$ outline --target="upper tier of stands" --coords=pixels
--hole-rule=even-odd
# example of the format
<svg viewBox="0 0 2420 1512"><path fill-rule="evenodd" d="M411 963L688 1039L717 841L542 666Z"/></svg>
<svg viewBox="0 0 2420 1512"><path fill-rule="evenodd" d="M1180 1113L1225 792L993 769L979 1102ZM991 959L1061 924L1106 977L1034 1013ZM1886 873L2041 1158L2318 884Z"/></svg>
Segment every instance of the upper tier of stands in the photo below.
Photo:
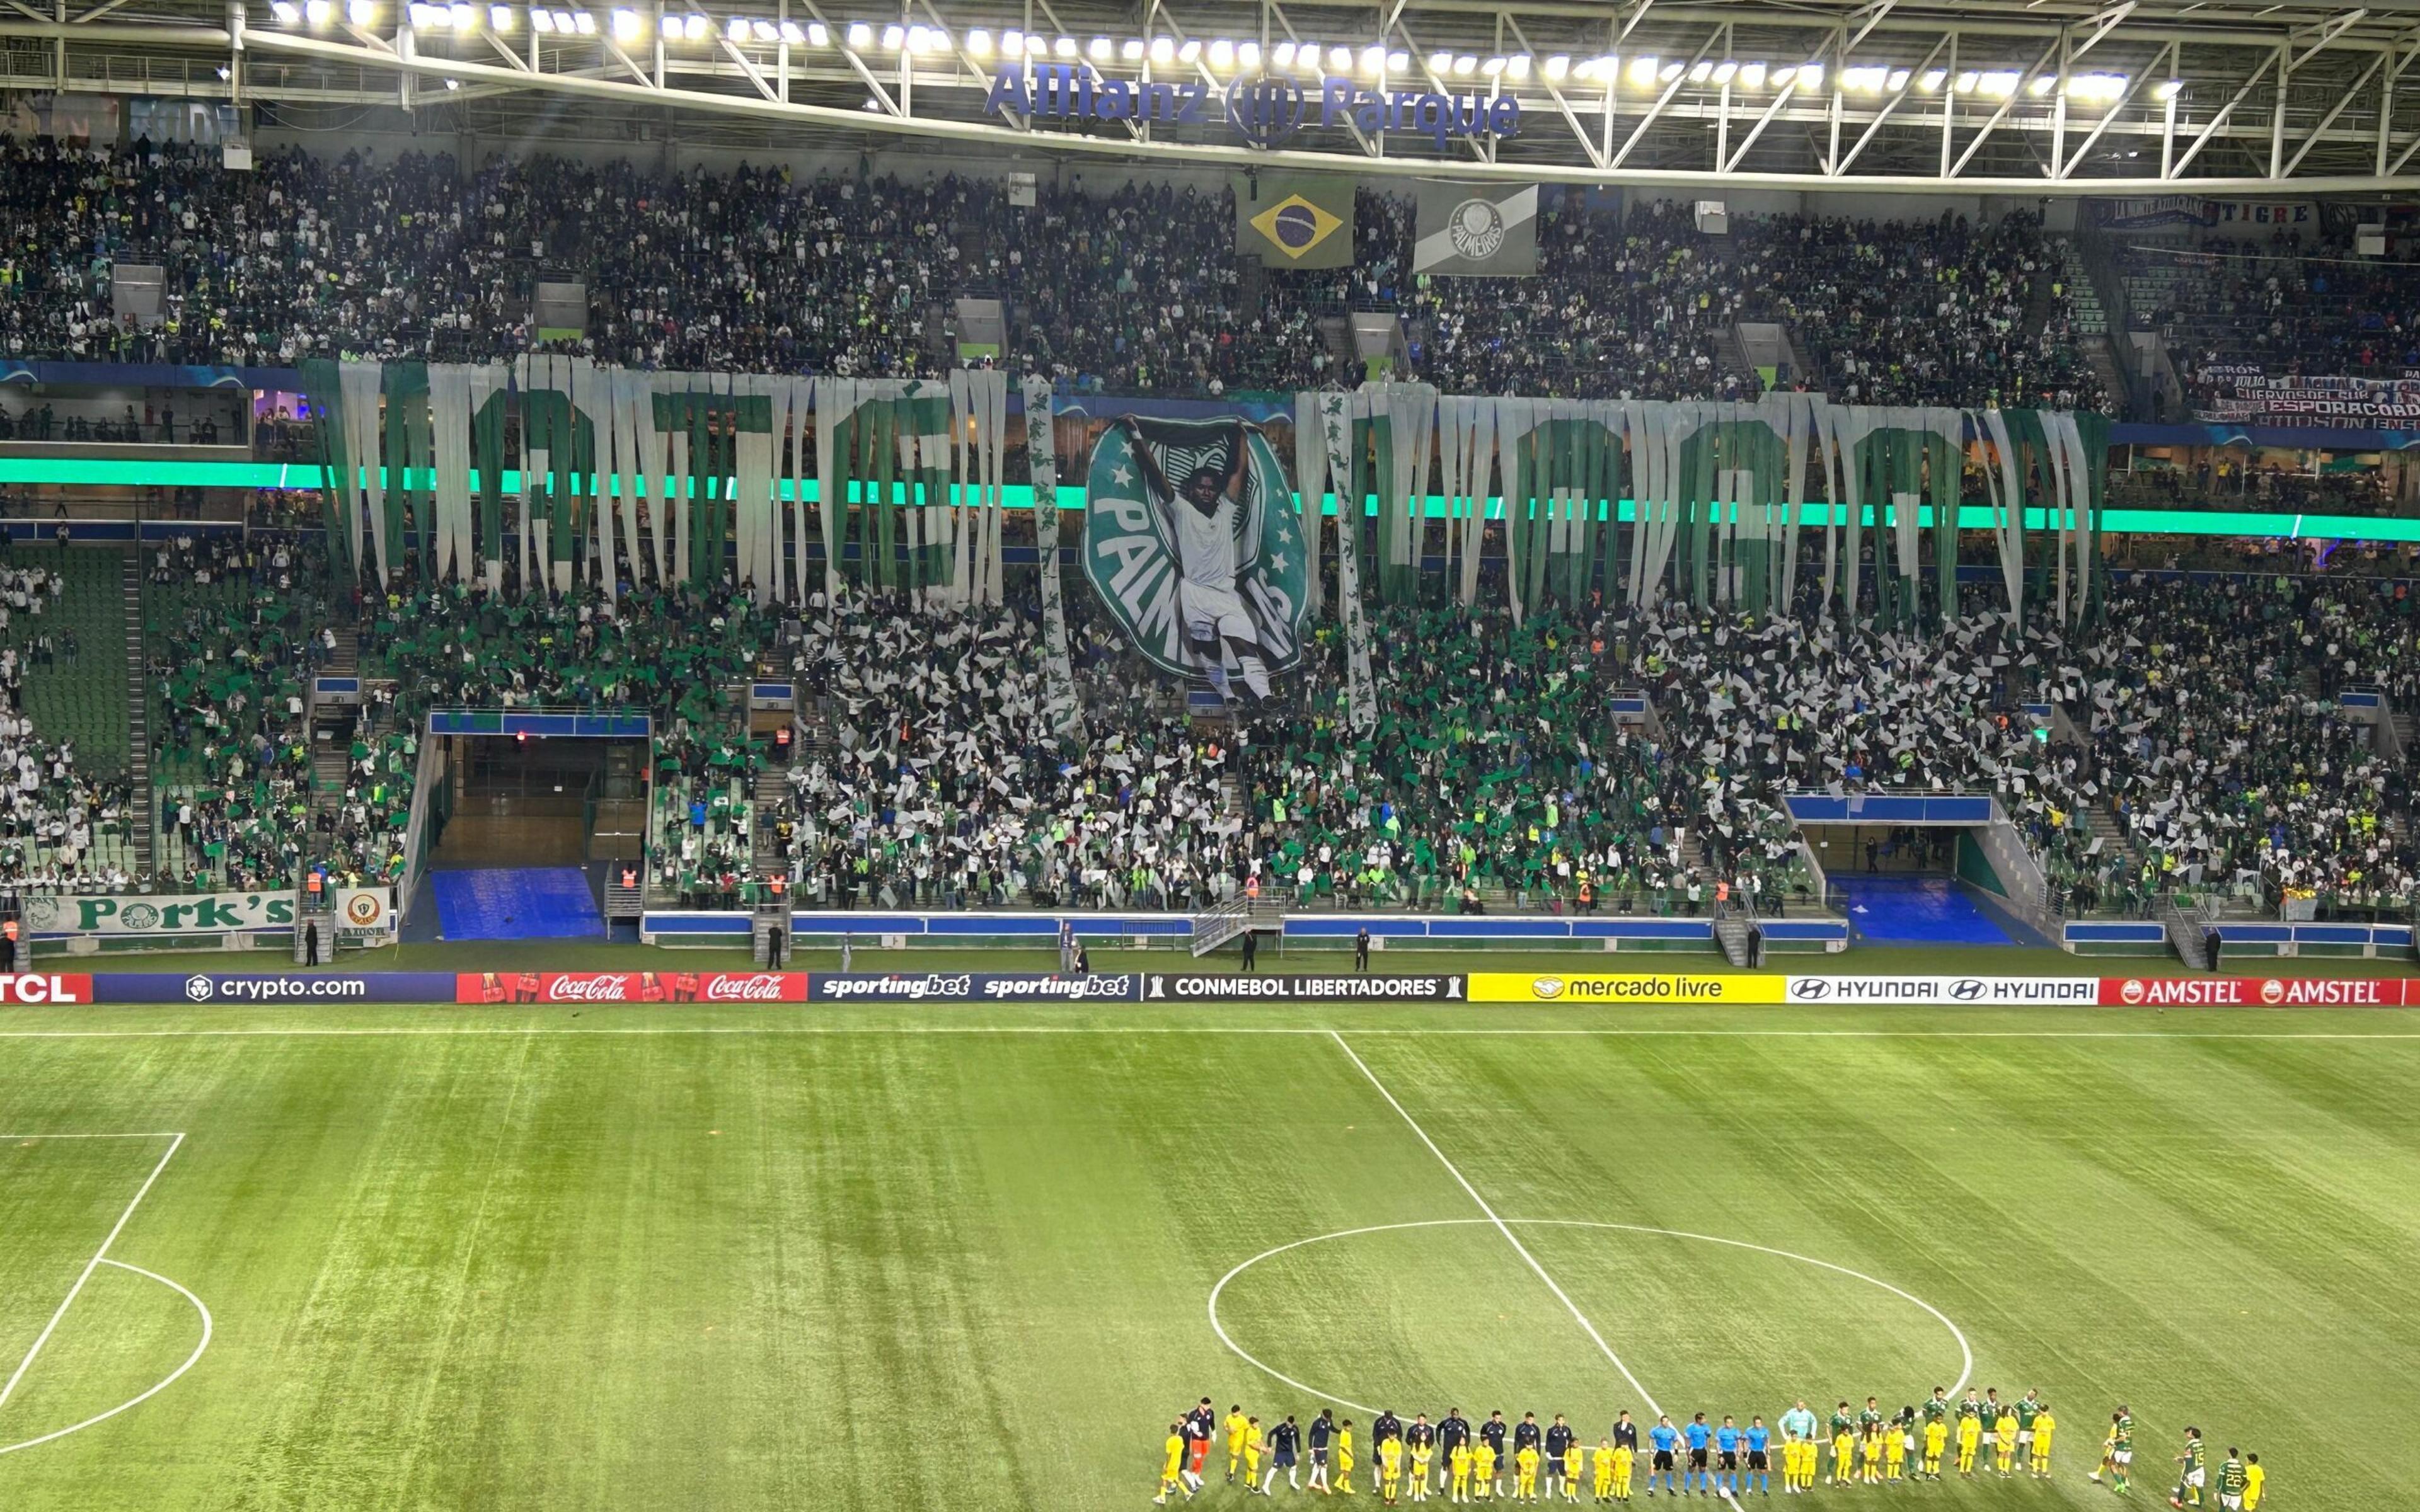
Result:
<svg viewBox="0 0 2420 1512"><path fill-rule="evenodd" d="M2350 224L2334 229L2317 224L2255 239L2220 238L2194 240L2117 233L2118 266L2132 316L2137 327L2164 332L2190 402L2204 403L2226 389L2219 370L2249 367L2273 375L2402 377L2420 363L2420 247L2404 238L2386 257L2359 256Z"/></svg>
<svg viewBox="0 0 2420 1512"><path fill-rule="evenodd" d="M1134 183L1099 194L1046 187L1032 208L1011 208L999 183L959 177L796 180L775 169L657 177L631 167L535 158L458 173L451 158L263 153L251 173L223 172L215 148L71 149L11 141L0 158L0 356L276 365L343 354L486 361L533 349L532 295L541 277L586 282L591 327L572 347L608 363L673 369L918 376L952 363L941 316L962 294L1007 301L1010 365L1118 393L1191 394L1357 383L1363 373L1333 319L1351 307L1402 314L1416 372L1452 392L1651 397L1733 397L1757 381L1729 332L1734 319L1776 319L1797 332L1804 349L1775 379L1872 402L2098 404L2098 385L2074 347L2058 249L2028 216L1892 224L1821 217L1733 217L1730 236L1701 235L1682 205L1644 200L1623 213L1569 199L1541 214L1541 275L1521 280L1412 276L1409 203L1361 193L1352 268L1326 272L1266 270L1236 255L1229 193ZM113 319L109 270L119 259L164 267L167 319L148 329Z"/></svg>

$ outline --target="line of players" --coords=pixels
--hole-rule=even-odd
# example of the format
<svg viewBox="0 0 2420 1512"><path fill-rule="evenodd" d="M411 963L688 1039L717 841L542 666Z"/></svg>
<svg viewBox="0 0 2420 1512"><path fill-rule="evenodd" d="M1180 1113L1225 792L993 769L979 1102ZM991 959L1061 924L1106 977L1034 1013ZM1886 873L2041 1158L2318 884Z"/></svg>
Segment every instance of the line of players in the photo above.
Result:
<svg viewBox="0 0 2420 1512"><path fill-rule="evenodd" d="M1714 1426L1702 1412L1678 1427L1666 1415L1646 1430L1645 1484L1638 1486L1641 1431L1625 1410L1591 1454L1561 1413L1542 1427L1532 1412L1512 1426L1498 1411L1474 1429L1456 1408L1434 1425L1421 1413L1408 1426L1388 1411L1372 1423L1371 1488L1386 1505L1430 1501L1433 1489L1451 1504L1504 1499L1508 1473L1512 1501L1577 1501L1585 1485L1598 1504L1628 1503L1637 1489L1671 1495L1769 1496L1776 1438L1759 1414L1743 1429L1730 1414ZM1870 1396L1860 1412L1842 1399L1823 1427L1803 1399L1779 1417L1777 1449L1785 1495L1812 1491L1830 1449L1832 1486L1941 1479L1946 1460L1966 1478L1986 1462L2005 1478L2023 1467L2037 1478L2049 1478L2057 1419L2037 1391L2005 1402L1994 1388L1950 1402L1947 1389L1936 1387L1929 1401L1887 1415ZM1266 1497L1282 1471L1290 1489L1355 1495L1354 1423L1325 1409L1306 1427L1292 1414L1266 1427L1237 1404L1226 1418L1227 1481ZM1157 1505L1181 1490L1188 1500L1202 1489L1216 1421L1210 1397L1170 1427ZM2242 1457L2232 1448L2219 1474L2220 1504L2230 1512L2255 1512L2264 1489L2257 1456ZM2113 1415L2093 1482L2111 1472L2114 1490L2127 1491L2133 1420L2123 1405ZM2189 1427L2172 1507L2199 1507L2205 1477L2199 1429Z"/></svg>

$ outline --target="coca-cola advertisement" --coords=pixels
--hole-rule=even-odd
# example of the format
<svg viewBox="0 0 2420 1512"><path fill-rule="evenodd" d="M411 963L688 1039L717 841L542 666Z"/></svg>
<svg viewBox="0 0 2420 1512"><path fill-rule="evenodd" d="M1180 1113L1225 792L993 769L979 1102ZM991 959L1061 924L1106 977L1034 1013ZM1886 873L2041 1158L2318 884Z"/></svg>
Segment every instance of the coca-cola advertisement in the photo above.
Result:
<svg viewBox="0 0 2420 1512"><path fill-rule="evenodd" d="M808 998L807 975L799 972L649 971L460 973L457 978L457 1002L486 1005L538 1004L638 1004L803 1002Z"/></svg>

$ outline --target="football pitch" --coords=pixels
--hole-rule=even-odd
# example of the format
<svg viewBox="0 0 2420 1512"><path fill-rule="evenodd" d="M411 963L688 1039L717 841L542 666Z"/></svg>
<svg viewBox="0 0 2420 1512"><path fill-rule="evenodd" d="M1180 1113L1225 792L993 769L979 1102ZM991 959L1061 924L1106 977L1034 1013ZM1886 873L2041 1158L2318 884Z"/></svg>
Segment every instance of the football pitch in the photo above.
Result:
<svg viewBox="0 0 2420 1512"><path fill-rule="evenodd" d="M1934 1385L2040 1391L2060 1422L2053 1478L1816 1490L1818 1500L1990 1508L2124 1505L2085 1479L2114 1406L2134 1412L2137 1504L2164 1504L2184 1426L2261 1455L2273 1508L2398 1504L2420 1352L2420 1017L2398 1011L1431 1009L1323 1005L1172 1009L24 1009L0 1014L0 1503L13 1512L108 1508L1137 1508L1150 1504L1170 1419L1204 1395L1271 1420L1329 1407L1366 1431L1371 1411L1566 1413L1592 1445L1617 1412L1776 1417L1794 1401L1919 1403ZM1218 1456L1202 1504L1244 1505Z"/></svg>

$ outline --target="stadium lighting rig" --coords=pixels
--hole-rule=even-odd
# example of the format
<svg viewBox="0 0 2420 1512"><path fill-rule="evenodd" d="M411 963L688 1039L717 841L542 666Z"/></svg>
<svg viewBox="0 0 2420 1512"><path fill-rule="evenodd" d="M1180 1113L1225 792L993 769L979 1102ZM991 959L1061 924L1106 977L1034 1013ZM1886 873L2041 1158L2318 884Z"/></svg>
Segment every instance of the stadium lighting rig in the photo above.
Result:
<svg viewBox="0 0 2420 1512"><path fill-rule="evenodd" d="M1625 23L1535 0L1415 0L1358 21L1268 0L1251 36L1230 12L1191 16L1178 4L1134 13L1094 1L1027 12L921 0L882 14L790 0L235 0L252 18L232 51L253 53L238 85L249 99L323 98L327 85L308 70L334 62L356 67L358 98L414 103L413 85L458 80L465 98L569 95L599 109L672 109L861 137L867 123L936 150L1168 160L1238 171L1258 165L1477 180L1829 189L1869 186L2076 193L2420 192L2420 74L2405 75L2411 35L2355 11L2317 25L2300 12L2268 21L2255 0L2145 0L2103 12L2091 27L2020 10L1968 20L1946 0L1809 0L1740 19L1656 7ZM1502 126L1479 137L1422 139L1404 129L1402 100L1431 97L1506 106ZM53 23L0 20L0 36Z"/></svg>

